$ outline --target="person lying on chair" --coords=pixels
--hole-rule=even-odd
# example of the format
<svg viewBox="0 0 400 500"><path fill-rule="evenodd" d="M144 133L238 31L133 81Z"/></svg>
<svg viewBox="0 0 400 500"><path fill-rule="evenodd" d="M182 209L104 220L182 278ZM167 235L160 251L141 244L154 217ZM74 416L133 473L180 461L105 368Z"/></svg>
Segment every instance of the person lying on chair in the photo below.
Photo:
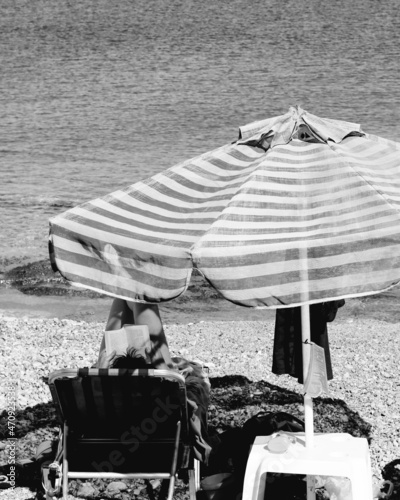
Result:
<svg viewBox="0 0 400 500"><path fill-rule="evenodd" d="M207 416L210 397L210 384L208 375L201 364L179 357L171 357L157 305L144 304L127 302L121 299L115 299L111 308L106 330L117 330L128 324L147 325L149 329L151 347L144 354L140 353L133 347L127 349L126 353L118 355L114 352L108 355L106 351L104 336L101 344L98 359L94 367L101 368L126 368L130 369L149 368L174 370L181 374L185 379L187 397L189 413L189 422L194 442L194 451L197 459L207 464L211 451L211 447L208 443L209 439L207 427Z"/></svg>
<svg viewBox="0 0 400 500"><path fill-rule="evenodd" d="M119 330L126 325L146 325L149 331L151 346L151 362L154 368L163 369L173 368L173 364L163 326L157 304L152 304L129 302L123 299L116 298L113 302L110 311L105 330L108 331L115 330ZM103 336L98 356L97 367L106 367L108 362L105 343L105 336Z"/></svg>

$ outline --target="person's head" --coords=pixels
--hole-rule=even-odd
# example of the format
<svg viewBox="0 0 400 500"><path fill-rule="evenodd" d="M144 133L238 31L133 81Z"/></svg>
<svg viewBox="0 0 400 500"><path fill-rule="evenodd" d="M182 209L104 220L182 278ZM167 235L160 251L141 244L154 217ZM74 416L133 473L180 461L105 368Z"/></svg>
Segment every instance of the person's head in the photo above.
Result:
<svg viewBox="0 0 400 500"><path fill-rule="evenodd" d="M149 369L154 367L149 360L140 353L133 347L127 349L126 353L121 355L115 355L110 359L110 363L109 367L112 368L139 369L142 368Z"/></svg>

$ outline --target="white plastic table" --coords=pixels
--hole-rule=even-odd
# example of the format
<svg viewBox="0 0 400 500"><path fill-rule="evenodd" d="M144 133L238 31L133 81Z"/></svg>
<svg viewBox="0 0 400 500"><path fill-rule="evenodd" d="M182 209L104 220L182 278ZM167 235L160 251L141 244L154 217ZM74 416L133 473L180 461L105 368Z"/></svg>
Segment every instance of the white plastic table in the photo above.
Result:
<svg viewBox="0 0 400 500"><path fill-rule="evenodd" d="M326 434L315 434L313 447L305 447L305 433L278 433L288 436L292 442L284 453L271 452L269 448L274 448L272 440L277 435L267 436L258 436L255 440L249 455L245 476L242 500L267 500L266 491L266 482L268 473L296 474L345 477L350 479L352 490L353 500L373 500L372 479L368 441L363 438L356 438L344 433Z"/></svg>

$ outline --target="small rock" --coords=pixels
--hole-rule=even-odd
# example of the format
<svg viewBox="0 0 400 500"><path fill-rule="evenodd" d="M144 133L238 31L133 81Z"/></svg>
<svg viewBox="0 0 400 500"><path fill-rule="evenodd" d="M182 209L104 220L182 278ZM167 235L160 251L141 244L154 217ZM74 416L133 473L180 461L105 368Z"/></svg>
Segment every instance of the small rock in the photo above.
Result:
<svg viewBox="0 0 400 500"><path fill-rule="evenodd" d="M161 481L158 479L153 479L155 480L150 480L150 483L153 490L157 489L161 484Z"/></svg>
<svg viewBox="0 0 400 500"><path fill-rule="evenodd" d="M114 495L118 493L127 489L127 484L121 481L113 481L107 486L106 493L110 495Z"/></svg>
<svg viewBox="0 0 400 500"><path fill-rule="evenodd" d="M98 495L98 490L89 482L84 482L79 488L77 494L79 497L88 498L93 498Z"/></svg>

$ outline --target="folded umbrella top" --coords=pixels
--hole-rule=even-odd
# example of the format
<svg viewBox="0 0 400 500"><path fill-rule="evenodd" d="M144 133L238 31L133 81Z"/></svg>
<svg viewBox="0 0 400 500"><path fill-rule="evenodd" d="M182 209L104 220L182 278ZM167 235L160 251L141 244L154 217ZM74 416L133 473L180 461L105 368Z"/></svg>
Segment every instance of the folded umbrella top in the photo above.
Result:
<svg viewBox="0 0 400 500"><path fill-rule="evenodd" d="M312 132L313 136L323 142L330 140L337 143L341 141L347 136L351 134L356 134L363 135L359 124L343 121L317 117L317 116L307 112L298 106L292 106L286 114L268 119L251 123L239 128L239 139L244 139L238 144L246 144L248 139L252 142L265 135L273 138L271 146L287 144L294 136L299 126L307 126Z"/></svg>
<svg viewBox="0 0 400 500"><path fill-rule="evenodd" d="M138 301L159 302L174 299L186 290L193 267L197 267L209 282L228 300L248 307L284 307L380 292L400 282L400 144L362 132L359 124L320 118L294 106L284 115L256 122L241 128L238 141L184 162L150 178L104 197L82 204L50 220L51 256L60 273L72 282L110 295Z"/></svg>

